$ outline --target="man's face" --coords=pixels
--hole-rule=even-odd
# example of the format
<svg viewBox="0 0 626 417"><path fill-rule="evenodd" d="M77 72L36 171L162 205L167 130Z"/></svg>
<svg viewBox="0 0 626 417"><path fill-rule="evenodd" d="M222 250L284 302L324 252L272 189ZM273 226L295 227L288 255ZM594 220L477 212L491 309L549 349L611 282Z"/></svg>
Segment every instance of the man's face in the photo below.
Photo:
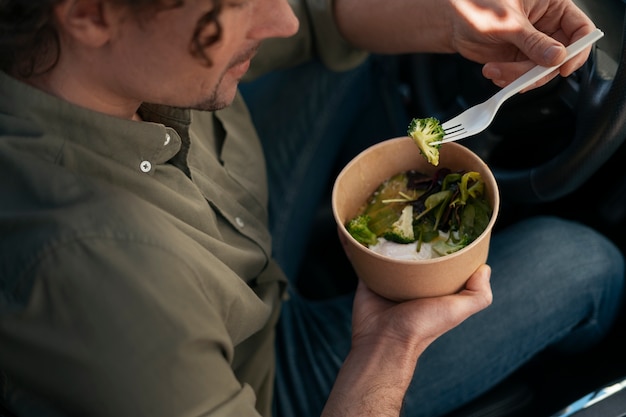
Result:
<svg viewBox="0 0 626 417"><path fill-rule="evenodd" d="M250 61L262 40L271 37L284 37L293 35L299 26L286 0L225 0L219 18L222 29L220 40L204 49L204 54L213 62L209 66L200 58L192 54L190 48L199 20L214 8L211 0L186 0L184 6L163 11L139 21L127 15L118 20L119 24L111 39L110 66L100 74L115 93L132 101L147 102L208 110L215 110L229 105L235 96L238 83L249 67ZM217 31L215 23L208 23L200 33L200 42Z"/></svg>

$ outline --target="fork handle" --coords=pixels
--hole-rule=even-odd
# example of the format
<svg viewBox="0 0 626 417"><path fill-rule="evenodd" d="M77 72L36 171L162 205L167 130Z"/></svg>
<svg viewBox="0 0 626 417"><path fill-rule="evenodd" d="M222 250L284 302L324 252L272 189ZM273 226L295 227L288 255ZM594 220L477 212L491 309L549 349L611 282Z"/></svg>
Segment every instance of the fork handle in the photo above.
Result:
<svg viewBox="0 0 626 417"><path fill-rule="evenodd" d="M604 34L600 29L596 29L573 43L566 48L567 52L566 57L562 63L556 66L546 67L538 65L533 68L494 95L494 99L501 101L505 100L549 74L569 60L581 52L586 48L604 36Z"/></svg>

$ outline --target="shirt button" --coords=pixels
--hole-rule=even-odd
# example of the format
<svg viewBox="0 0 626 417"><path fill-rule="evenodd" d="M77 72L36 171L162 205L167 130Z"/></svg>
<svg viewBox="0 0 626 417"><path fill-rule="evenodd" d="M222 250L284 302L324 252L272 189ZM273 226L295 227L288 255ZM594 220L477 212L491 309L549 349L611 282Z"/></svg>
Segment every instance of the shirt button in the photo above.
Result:
<svg viewBox="0 0 626 417"><path fill-rule="evenodd" d="M140 164L140 168L142 172L146 173L150 171L151 169L151 164L150 162L146 160L147 161L142 161Z"/></svg>
<svg viewBox="0 0 626 417"><path fill-rule="evenodd" d="M241 228L243 228L245 224L244 225L244 221L239 217L236 217L235 220L236 224Z"/></svg>
<svg viewBox="0 0 626 417"><path fill-rule="evenodd" d="M171 137L169 133L166 133L165 136L164 146L166 146L170 143L171 139Z"/></svg>

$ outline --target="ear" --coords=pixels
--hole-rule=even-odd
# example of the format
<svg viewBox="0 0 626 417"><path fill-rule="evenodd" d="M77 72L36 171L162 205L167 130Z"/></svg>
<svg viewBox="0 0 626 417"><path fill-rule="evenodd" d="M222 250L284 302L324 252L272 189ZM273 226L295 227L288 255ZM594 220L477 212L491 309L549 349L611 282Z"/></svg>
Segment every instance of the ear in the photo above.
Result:
<svg viewBox="0 0 626 417"><path fill-rule="evenodd" d="M101 46L110 39L111 30L108 13L109 9L103 0L66 0L59 3L55 7L55 13L60 29L60 33L65 33L81 43L95 47Z"/></svg>

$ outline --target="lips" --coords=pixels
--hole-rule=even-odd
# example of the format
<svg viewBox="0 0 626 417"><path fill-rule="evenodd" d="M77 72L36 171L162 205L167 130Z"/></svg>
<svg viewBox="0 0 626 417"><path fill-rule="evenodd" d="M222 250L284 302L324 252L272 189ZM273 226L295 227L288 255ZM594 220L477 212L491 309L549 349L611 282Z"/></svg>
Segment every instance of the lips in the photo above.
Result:
<svg viewBox="0 0 626 417"><path fill-rule="evenodd" d="M245 60L247 61L242 62L231 67L229 71L232 74L236 76L243 76L248 70L250 66L250 60Z"/></svg>

